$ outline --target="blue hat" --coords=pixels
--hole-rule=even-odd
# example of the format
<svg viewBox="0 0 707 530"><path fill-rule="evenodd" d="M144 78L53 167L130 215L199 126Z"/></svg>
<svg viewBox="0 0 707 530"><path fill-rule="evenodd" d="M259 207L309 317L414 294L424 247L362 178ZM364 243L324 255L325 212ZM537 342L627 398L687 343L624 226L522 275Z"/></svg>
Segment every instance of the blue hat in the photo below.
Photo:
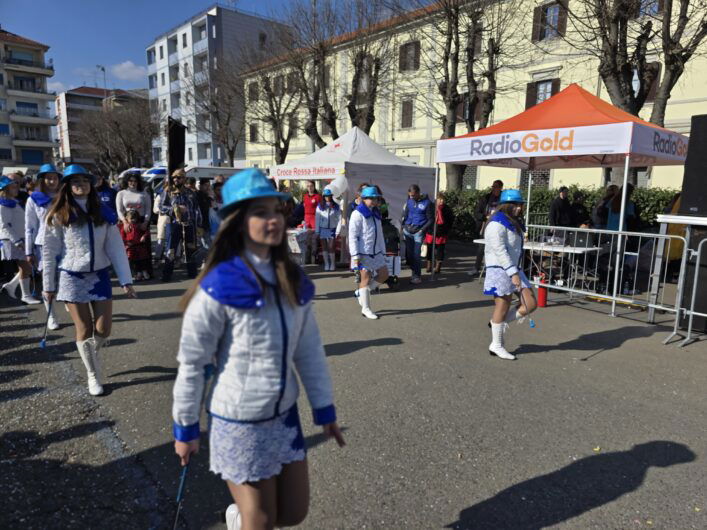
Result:
<svg viewBox="0 0 707 530"><path fill-rule="evenodd" d="M61 181L63 183L68 182L72 177L77 176L84 176L90 179L92 184L94 183L95 179L87 170L80 165L76 164L71 164L65 168Z"/></svg>
<svg viewBox="0 0 707 530"><path fill-rule="evenodd" d="M323 190L322 195L323 197L332 196L333 196L333 193L331 189L327 188Z"/></svg>
<svg viewBox="0 0 707 530"><path fill-rule="evenodd" d="M41 166L39 171L36 176L37 179L44 177L46 174L51 173L55 173L59 175L61 175L61 174L56 168L53 164L48 163Z"/></svg>
<svg viewBox="0 0 707 530"><path fill-rule="evenodd" d="M524 203L526 202L523 197L520 191L516 189L506 189L508 190L503 190L500 196L499 204L510 203Z"/></svg>
<svg viewBox="0 0 707 530"><path fill-rule="evenodd" d="M8 177L4 175L0 177L0 190L4 189L6 187L14 182L13 180Z"/></svg>
<svg viewBox="0 0 707 530"><path fill-rule="evenodd" d="M283 200L290 198L290 194L278 192L274 187L271 180L261 171L255 168L250 168L239 172L230 177L222 188L223 206L219 211L219 215L222 219L226 217L235 210L239 203L244 201L258 198L273 197Z"/></svg>
<svg viewBox="0 0 707 530"><path fill-rule="evenodd" d="M372 186L368 186L363 189L361 193L361 198L379 198L380 196L376 187Z"/></svg>

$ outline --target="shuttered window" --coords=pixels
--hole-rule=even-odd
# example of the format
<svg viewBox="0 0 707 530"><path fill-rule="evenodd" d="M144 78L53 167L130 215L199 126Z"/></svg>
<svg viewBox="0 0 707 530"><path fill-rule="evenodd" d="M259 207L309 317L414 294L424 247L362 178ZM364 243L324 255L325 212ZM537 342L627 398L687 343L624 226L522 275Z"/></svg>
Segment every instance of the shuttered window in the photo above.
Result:
<svg viewBox="0 0 707 530"><path fill-rule="evenodd" d="M403 72L410 71L417 71L420 67L420 41L413 41L400 46L399 51L399 71Z"/></svg>
<svg viewBox="0 0 707 530"><path fill-rule="evenodd" d="M257 82L253 82L249 84L248 89L248 98L250 102L253 102L258 101L259 97L258 83Z"/></svg>
<svg viewBox="0 0 707 530"><path fill-rule="evenodd" d="M258 125L256 124L250 124L249 129L249 141L252 142L258 142Z"/></svg>
<svg viewBox="0 0 707 530"><path fill-rule="evenodd" d="M534 9L531 41L536 42L550 40L557 37L561 37L565 36L567 27L567 10L562 6L555 2L538 6Z"/></svg>
<svg viewBox="0 0 707 530"><path fill-rule="evenodd" d="M548 80L546 80L528 83L526 89L526 103L525 108L528 109L539 103L541 103L559 92L561 83L559 78Z"/></svg>
<svg viewBox="0 0 707 530"><path fill-rule="evenodd" d="M413 126L413 113L414 103L412 98L408 98L403 100L401 106L401 129L412 128Z"/></svg>
<svg viewBox="0 0 707 530"><path fill-rule="evenodd" d="M654 71L655 76L650 87L646 98L646 102L652 102L656 99L657 91L660 85L660 81L662 66L660 62L652 62L647 65L647 69L648 68Z"/></svg>

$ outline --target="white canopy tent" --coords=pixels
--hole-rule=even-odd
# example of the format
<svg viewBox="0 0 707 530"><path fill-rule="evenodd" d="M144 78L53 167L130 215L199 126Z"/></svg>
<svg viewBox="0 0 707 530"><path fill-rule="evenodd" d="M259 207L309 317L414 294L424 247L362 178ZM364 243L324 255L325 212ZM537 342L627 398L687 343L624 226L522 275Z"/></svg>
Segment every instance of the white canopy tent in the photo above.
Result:
<svg viewBox="0 0 707 530"><path fill-rule="evenodd" d="M354 194L357 187L363 182L379 186L387 202L391 221L398 225L407 196L407 190L410 185L417 184L422 192L433 198L436 188L434 168L418 166L393 154L375 142L358 127L353 128L330 144L304 158L270 167L270 176L277 180L332 180L329 186L336 196L343 195L346 205Z"/></svg>

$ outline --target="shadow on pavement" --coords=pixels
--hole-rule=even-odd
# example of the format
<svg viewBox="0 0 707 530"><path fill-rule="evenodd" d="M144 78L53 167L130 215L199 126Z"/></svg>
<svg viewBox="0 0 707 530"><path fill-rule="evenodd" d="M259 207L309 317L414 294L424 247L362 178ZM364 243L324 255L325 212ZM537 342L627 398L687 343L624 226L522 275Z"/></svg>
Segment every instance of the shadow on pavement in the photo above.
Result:
<svg viewBox="0 0 707 530"><path fill-rule="evenodd" d="M176 378L177 368L170 368L153 365L141 367L137 369L115 373L108 376L110 378L127 375L138 374L166 374L164 375L156 375L152 377L145 377L128 381L116 382L105 382L104 387L105 395L109 395L114 391L123 388L140 385L160 382L171 381Z"/></svg>
<svg viewBox="0 0 707 530"><path fill-rule="evenodd" d="M136 291L138 296L138 300L143 299L152 299L156 298L163 299L174 297L181 297L185 292L187 288L175 289L160 289L147 291L139 290L139 287Z"/></svg>
<svg viewBox="0 0 707 530"><path fill-rule="evenodd" d="M666 467L696 461L696 454L685 445L669 441L653 441L634 446L631 450L589 456L554 472L527 480L503 490L493 497L465 509L459 514L459 520L446 527L455 529L484 528L537 530L559 524L612 501L639 488L644 481L647 471L652 467Z"/></svg>
<svg viewBox="0 0 707 530"><path fill-rule="evenodd" d="M603 351L608 351L617 349L622 346L626 342L633 339L650 337L656 333L663 331L655 326L646 325L644 326L630 326L615 330L603 331L583 334L571 340L560 343L556 345L531 345L525 344L518 347L513 353L517 355L563 351L593 351L595 353L581 360L588 360L595 355Z"/></svg>
<svg viewBox="0 0 707 530"><path fill-rule="evenodd" d="M399 338L381 338L377 339L356 341L349 341L325 345L326 356L335 356L346 355L367 348L379 346L390 346L403 344L403 340Z"/></svg>
<svg viewBox="0 0 707 530"><path fill-rule="evenodd" d="M377 310L376 313L380 316L407 315L422 313L441 313L461 310L488 307L491 312L492 306L490 305L488 300L479 300L477 301L469 301L446 304L432 307L423 307L412 309L388 310Z"/></svg>
<svg viewBox="0 0 707 530"><path fill-rule="evenodd" d="M18 399L24 398L35 394L40 393L46 389L43 387L26 387L24 388L18 388L10 390L4 390L0 391L0 403L13 400Z"/></svg>
<svg viewBox="0 0 707 530"><path fill-rule="evenodd" d="M174 312L158 313L153 314L149 315L134 315L123 313L118 313L113 315L113 322L124 322L142 320L156 321L163 320L167 320L180 317L183 315L179 312L175 311Z"/></svg>

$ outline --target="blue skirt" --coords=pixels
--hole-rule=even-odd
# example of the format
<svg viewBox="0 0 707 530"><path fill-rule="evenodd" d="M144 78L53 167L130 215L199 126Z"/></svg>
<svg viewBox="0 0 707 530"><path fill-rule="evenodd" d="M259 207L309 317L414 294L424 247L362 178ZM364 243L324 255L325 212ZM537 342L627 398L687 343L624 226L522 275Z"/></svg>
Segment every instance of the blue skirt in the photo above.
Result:
<svg viewBox="0 0 707 530"><path fill-rule="evenodd" d="M260 481L279 475L284 465L306 459L306 450L297 407L296 404L286 412L271 420L260 422L243 422L210 416L209 448L210 452L210 471L235 484Z"/></svg>
<svg viewBox="0 0 707 530"><path fill-rule="evenodd" d="M110 269L106 268L95 272L76 272L61 270L59 276L59 286L57 294L57 300L61 302L70 303L86 303L94 301L112 300L112 288L110 278Z"/></svg>

